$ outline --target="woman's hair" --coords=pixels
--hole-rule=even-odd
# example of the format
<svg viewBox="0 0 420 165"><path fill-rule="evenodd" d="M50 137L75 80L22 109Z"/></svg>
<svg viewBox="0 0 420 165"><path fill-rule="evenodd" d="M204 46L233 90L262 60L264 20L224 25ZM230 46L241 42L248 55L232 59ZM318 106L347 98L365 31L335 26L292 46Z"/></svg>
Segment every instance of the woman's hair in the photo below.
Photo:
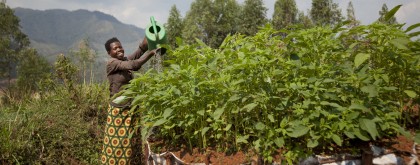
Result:
<svg viewBox="0 0 420 165"><path fill-rule="evenodd" d="M111 49L110 44L116 42L121 42L115 37L112 38L106 41L105 46L106 51L109 52Z"/></svg>

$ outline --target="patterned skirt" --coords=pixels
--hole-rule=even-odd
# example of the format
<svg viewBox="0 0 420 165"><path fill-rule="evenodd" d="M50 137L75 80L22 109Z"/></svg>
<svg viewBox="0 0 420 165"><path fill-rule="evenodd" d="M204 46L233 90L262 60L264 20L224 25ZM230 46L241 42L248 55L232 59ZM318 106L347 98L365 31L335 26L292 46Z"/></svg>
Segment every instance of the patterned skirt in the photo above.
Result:
<svg viewBox="0 0 420 165"><path fill-rule="evenodd" d="M141 146L141 141L138 135L139 131L135 129L135 126L139 117L135 115L129 113L130 108L120 108L112 106L109 106L107 114L107 121L106 123L102 151L100 162L103 164L116 165L137 164L141 164L142 157Z"/></svg>

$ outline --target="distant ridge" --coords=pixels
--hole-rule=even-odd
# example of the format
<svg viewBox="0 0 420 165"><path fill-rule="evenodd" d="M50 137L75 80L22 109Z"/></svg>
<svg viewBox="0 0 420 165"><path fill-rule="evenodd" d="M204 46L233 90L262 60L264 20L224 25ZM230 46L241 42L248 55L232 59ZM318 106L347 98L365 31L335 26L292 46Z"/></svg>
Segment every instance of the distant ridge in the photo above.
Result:
<svg viewBox="0 0 420 165"><path fill-rule="evenodd" d="M97 11L79 10L71 11L60 9L40 10L36 10L24 8L14 8L15 14L20 20L20 24L23 32L28 35L31 42L31 47L35 47L40 54L46 56L48 60L53 60L56 55L61 53L66 54L71 50L78 50L77 45L84 39L88 39L91 47L97 51L100 60L104 61L107 57L105 49L103 45L110 37L116 37L121 41L128 54L135 50L144 36L144 29L132 25L124 24L114 17L108 14Z"/></svg>

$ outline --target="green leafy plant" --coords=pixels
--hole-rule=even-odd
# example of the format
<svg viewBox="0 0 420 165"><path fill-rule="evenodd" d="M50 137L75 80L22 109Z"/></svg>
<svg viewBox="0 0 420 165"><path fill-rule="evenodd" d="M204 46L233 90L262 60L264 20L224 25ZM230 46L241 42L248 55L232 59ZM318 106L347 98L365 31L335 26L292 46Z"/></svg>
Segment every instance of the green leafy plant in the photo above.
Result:
<svg viewBox="0 0 420 165"><path fill-rule="evenodd" d="M342 24L335 27L317 27L303 30L281 31L288 34L285 38L268 25L253 37L238 35L228 36L219 49L213 49L198 41L197 45L180 45L178 49L170 52L173 58L163 72L149 71L136 77L121 93L126 99L132 99L132 109L142 113L142 133L144 140L153 127L160 127L158 136L173 145L185 144L191 149L195 147L202 148L215 147L223 151L253 150L264 157L266 161L271 161L277 149L281 148L290 165L299 158L320 150L334 150L334 146L344 146L352 140L371 141L398 134L410 135L403 127L402 118L403 106L407 101L418 97L420 83L419 42L410 39L415 35L407 34L413 27L403 30L401 25L387 25L378 23L350 28L345 28Z"/></svg>

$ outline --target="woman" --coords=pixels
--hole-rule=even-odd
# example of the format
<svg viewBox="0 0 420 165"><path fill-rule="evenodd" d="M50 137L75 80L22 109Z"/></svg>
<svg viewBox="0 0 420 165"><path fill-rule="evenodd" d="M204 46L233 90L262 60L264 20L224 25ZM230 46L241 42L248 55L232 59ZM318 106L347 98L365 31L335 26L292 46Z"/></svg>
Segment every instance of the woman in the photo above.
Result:
<svg viewBox="0 0 420 165"><path fill-rule="evenodd" d="M136 122L137 117L129 113L129 103L122 105L115 103L111 101L110 105L108 109L107 121L105 129L104 143L102 151L101 160L101 164L141 164L141 145L139 140L134 136L129 136L134 130L134 125ZM133 79L133 71L136 71L152 57L160 49L155 49L147 52L147 40L144 39L137 50L132 54L126 57L124 55L124 50L120 41L114 37L105 42L105 46L106 50L111 58L108 60L106 68L107 72L107 76L109 83L110 96L111 98L120 91L121 86L128 84L131 79Z"/></svg>

